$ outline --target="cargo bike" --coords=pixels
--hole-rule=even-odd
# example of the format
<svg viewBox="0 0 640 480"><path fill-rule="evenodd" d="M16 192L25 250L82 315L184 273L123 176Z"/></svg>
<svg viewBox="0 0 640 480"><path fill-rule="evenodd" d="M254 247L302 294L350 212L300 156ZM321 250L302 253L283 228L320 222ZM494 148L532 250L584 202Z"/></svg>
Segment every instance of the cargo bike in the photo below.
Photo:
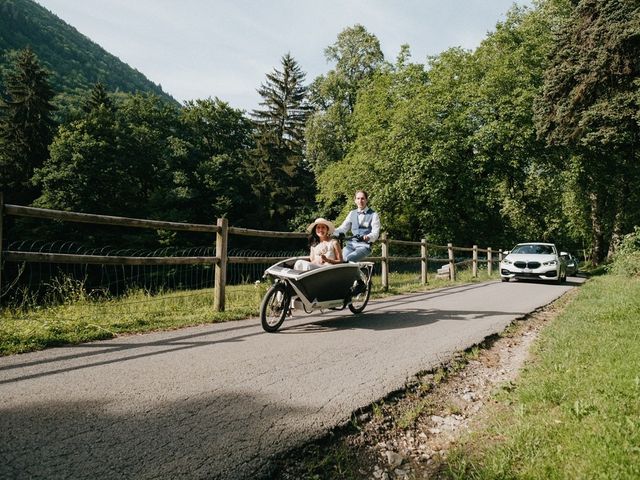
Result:
<svg viewBox="0 0 640 480"><path fill-rule="evenodd" d="M343 263L323 266L307 271L300 271L293 268L298 259L308 259L308 257L293 257L276 263L267 269L264 276L273 280L273 284L266 293L261 303L260 314L263 329L268 332L275 332L280 328L286 317L291 315L292 305L308 314L316 311L349 309L353 314L359 314L364 310L369 300L372 282L373 262Z"/></svg>

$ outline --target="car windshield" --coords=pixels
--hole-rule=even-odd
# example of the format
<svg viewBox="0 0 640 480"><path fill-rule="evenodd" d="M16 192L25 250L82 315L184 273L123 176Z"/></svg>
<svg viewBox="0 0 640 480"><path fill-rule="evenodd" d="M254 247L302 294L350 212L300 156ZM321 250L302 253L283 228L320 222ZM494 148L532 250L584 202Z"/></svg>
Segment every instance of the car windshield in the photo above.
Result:
<svg viewBox="0 0 640 480"><path fill-rule="evenodd" d="M551 246L547 245L524 244L522 245L517 245L510 253L517 254L553 254L553 250Z"/></svg>

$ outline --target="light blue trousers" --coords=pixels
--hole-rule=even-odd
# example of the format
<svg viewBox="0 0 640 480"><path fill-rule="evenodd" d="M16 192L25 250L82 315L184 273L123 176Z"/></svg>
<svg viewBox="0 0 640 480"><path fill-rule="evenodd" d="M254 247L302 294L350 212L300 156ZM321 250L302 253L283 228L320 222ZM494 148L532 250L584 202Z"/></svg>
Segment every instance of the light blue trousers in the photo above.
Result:
<svg viewBox="0 0 640 480"><path fill-rule="evenodd" d="M371 247L359 246L354 247L351 243L348 243L343 250L343 257L344 261L351 262L357 262L365 258L370 255L371 251Z"/></svg>

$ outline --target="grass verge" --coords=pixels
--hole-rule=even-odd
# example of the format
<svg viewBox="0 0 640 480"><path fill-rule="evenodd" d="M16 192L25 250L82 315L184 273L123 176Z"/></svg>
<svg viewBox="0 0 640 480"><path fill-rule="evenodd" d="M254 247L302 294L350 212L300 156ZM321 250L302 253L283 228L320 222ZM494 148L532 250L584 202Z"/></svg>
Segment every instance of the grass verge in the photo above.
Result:
<svg viewBox="0 0 640 480"><path fill-rule="evenodd" d="M609 275L592 279L583 286L570 308L563 311L542 333L535 347L533 360L522 373L514 389L501 392L485 423L449 454L441 470L444 477L457 479L534 478L556 479L575 478L640 478L640 279Z"/></svg>
<svg viewBox="0 0 640 480"><path fill-rule="evenodd" d="M246 284L226 287L226 312L216 312L213 307L213 289L204 289L195 291L152 294L142 291L132 291L127 295L114 299L96 299L87 295L79 284L63 280L57 284L55 295L57 305L43 308L28 300L18 308L6 308L0 311L0 355L22 353L51 347L112 338L119 335L180 328L188 326L242 319L258 315L260 301L267 288L267 284ZM392 273L389 278L390 288L386 293L382 290L379 278L374 278L373 298L403 293L422 291L452 285L450 281L430 278L428 285L420 285L418 275ZM478 278L472 278L470 273L462 271L455 283L488 280L487 271L481 271Z"/></svg>

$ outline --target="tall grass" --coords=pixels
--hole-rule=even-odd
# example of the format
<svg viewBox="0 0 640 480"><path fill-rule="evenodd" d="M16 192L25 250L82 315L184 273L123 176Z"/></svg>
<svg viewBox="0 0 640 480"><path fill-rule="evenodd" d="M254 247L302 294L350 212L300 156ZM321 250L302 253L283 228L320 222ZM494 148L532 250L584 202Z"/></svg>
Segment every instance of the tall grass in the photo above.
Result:
<svg viewBox="0 0 640 480"><path fill-rule="evenodd" d="M575 301L543 332L534 352L534 359L523 373L514 390L501 393L490 420L485 427L465 441L448 459L447 473L450 478L493 479L497 478L548 479L585 479L600 478L633 479L640 478L640 279L610 275L593 279L582 287Z"/></svg>
<svg viewBox="0 0 640 480"><path fill-rule="evenodd" d="M622 241L617 250L612 262L607 268L611 273L623 275L640 277L640 227L635 227L634 232L624 236Z"/></svg>
<svg viewBox="0 0 640 480"><path fill-rule="evenodd" d="M205 289L183 292L151 293L141 290L134 290L121 297L111 298L105 292L95 291L88 295L81 281L63 277L52 281L49 287L45 306L25 290L20 303L0 311L0 355L20 353L56 346L112 338L119 335L185 327L194 325L242 319L257 316L261 299L269 286L265 283L226 286L226 312L216 312L213 307L214 289ZM400 274L392 273L389 278L390 288L388 292L382 292L379 277L374 278L373 297L415 291L422 291L452 284L447 280L438 280L431 278L427 286L421 286L419 274ZM473 280L470 274L462 273L458 282L479 281L487 278L486 271Z"/></svg>
<svg viewBox="0 0 640 480"><path fill-rule="evenodd" d="M118 298L90 297L80 288L74 289L74 294L46 307L37 306L26 302L17 307L4 309L0 314L0 354L4 355L42 349L48 347L105 339L128 333L138 333L166 329L172 329L201 324L236 320L256 315L260 299L266 290L265 286L252 284L227 287L226 312L215 312L213 304L213 289L153 294L138 289Z"/></svg>

